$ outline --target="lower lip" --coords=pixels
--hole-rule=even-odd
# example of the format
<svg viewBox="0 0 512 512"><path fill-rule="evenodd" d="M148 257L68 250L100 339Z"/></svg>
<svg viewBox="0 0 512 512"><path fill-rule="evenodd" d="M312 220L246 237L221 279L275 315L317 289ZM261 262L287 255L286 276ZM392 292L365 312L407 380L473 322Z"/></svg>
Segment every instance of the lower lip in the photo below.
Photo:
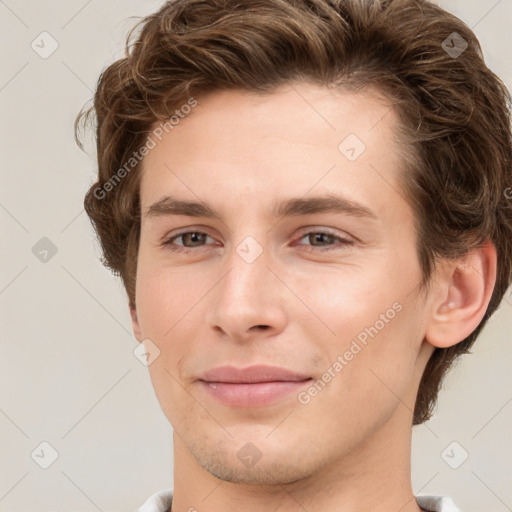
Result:
<svg viewBox="0 0 512 512"><path fill-rule="evenodd" d="M310 379L302 381L285 381L244 384L236 383L216 383L200 381L201 385L209 394L225 404L237 407L252 407L266 405L283 398L293 393L297 393L312 380Z"/></svg>

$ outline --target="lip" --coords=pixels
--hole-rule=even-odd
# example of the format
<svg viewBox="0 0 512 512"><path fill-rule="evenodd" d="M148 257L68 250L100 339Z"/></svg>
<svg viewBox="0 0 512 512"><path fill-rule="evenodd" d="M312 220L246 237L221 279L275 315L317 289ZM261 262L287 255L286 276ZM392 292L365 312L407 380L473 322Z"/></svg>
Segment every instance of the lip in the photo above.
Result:
<svg viewBox="0 0 512 512"><path fill-rule="evenodd" d="M217 367L206 372L198 379L201 386L208 394L226 405L237 407L254 407L266 405L284 398L292 393L296 393L311 380L311 376L291 371L285 368L261 365L257 365L244 368L238 368L231 366Z"/></svg>
<svg viewBox="0 0 512 512"><path fill-rule="evenodd" d="M262 365L255 365L244 368L237 368L233 366L222 366L209 370L200 376L199 380L210 382L235 383L245 384L269 382L296 382L305 380L311 378L311 376L299 373L281 367Z"/></svg>

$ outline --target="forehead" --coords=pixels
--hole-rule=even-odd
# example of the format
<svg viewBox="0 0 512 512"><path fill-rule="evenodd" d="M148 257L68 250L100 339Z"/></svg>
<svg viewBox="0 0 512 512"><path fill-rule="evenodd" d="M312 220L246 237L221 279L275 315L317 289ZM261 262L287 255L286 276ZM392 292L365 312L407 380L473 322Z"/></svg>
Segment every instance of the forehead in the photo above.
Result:
<svg viewBox="0 0 512 512"><path fill-rule="evenodd" d="M340 182L350 192L364 198L366 188L377 181L380 188L386 180L398 187L396 175L401 162L393 130L398 117L383 96L371 89L357 92L337 91L309 83L290 83L264 94L241 91L216 91L198 99L198 105L163 137L144 159L141 195L143 206L155 201L171 188L178 188L187 195L215 195L244 193L270 196L289 190L302 195L317 184L328 188Z"/></svg>

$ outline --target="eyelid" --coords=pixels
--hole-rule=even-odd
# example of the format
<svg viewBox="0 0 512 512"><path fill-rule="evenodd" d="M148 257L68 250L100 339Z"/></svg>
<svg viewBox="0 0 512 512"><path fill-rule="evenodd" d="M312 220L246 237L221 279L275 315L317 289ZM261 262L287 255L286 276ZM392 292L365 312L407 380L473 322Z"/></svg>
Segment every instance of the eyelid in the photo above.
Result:
<svg viewBox="0 0 512 512"><path fill-rule="evenodd" d="M300 230L299 234L291 244L292 247L296 245L304 247L309 252L321 253L333 250L345 248L348 246L353 246L355 242L353 237L344 233L343 235L335 232L331 228L316 226L306 226ZM191 252L196 252L199 250L203 250L212 244L206 244L193 247L187 247L176 243L173 241L183 235L192 233L196 234L205 235L215 240L215 238L202 228L192 227L189 226L171 234L167 234L160 243L163 247L168 247L171 251L184 253ZM313 233L327 235L339 240L331 244L318 246L299 243L302 238Z"/></svg>
<svg viewBox="0 0 512 512"><path fill-rule="evenodd" d="M298 238L295 240L299 240L306 235L312 233L320 233L329 235L339 239L346 242L355 242L357 239L345 232L341 233L337 232L330 228L318 226L308 226L308 227L301 229Z"/></svg>
<svg viewBox="0 0 512 512"><path fill-rule="evenodd" d="M305 235L313 232L318 233L318 232L328 234L337 237L342 238L346 238L355 239L356 237L351 236L346 233L340 234L334 231L330 228L319 226L306 226L299 231L300 235L299 238L301 238ZM162 237L162 241L168 241L181 235L189 233L197 233L204 234L213 238L214 238L211 234L207 232L207 228L201 227L192 226L190 227L182 228L175 232L167 233Z"/></svg>
<svg viewBox="0 0 512 512"><path fill-rule="evenodd" d="M176 231L167 232L161 239L161 243L169 243L173 239L185 234L190 233L197 233L204 234L212 238L216 238L210 234L207 227L193 226L188 227L179 229Z"/></svg>

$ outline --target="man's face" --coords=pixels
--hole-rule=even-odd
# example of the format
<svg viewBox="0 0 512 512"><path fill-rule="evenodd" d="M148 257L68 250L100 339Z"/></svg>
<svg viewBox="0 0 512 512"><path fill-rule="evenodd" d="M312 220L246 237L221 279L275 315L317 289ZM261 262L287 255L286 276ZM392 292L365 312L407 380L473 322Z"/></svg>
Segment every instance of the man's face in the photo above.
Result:
<svg viewBox="0 0 512 512"><path fill-rule="evenodd" d="M240 92L217 92L201 99L189 117L181 121L145 158L141 190L142 217L136 288L137 338L151 340L162 352L149 368L159 402L183 445L203 468L225 480L255 483L285 483L312 475L360 449L400 415L410 417L419 376L427 303L418 290L421 274L416 251L412 209L404 200L397 177L403 165L391 131L398 118L378 96L365 93L333 93L319 86L300 82L264 96ZM197 210L182 211L161 200L172 196L172 200L201 203L217 214L213 217ZM258 365L277 367L277 374L245 371L235 374L215 374L216 368L228 366L243 370ZM327 197L340 199L335 209L320 200ZM285 215L279 215L279 207L297 200ZM295 373L287 377L279 368ZM265 381L294 381L261 384Z"/></svg>

